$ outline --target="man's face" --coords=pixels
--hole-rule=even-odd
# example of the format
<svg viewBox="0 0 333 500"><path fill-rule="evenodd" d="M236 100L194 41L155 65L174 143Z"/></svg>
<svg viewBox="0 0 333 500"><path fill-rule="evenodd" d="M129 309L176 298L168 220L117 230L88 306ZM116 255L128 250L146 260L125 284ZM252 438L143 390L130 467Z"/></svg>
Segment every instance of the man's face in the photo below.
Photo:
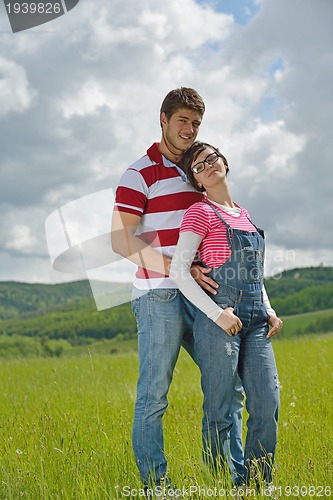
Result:
<svg viewBox="0 0 333 500"><path fill-rule="evenodd" d="M196 138L198 133L202 118L202 116L197 112L187 108L180 108L168 119L164 112L161 115L161 122L164 140L169 149L176 155L181 155L192 145Z"/></svg>

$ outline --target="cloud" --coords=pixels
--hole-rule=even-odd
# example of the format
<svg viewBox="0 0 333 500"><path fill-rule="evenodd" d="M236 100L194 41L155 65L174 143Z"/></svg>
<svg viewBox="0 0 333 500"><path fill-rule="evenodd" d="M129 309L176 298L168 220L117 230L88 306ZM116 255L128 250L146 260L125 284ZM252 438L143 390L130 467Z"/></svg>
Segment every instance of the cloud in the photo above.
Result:
<svg viewBox="0 0 333 500"><path fill-rule="evenodd" d="M17 257L21 255L25 258L30 256L32 258L44 258L48 255L45 243L44 223L43 219L46 215L42 206L38 206L30 207L24 210L20 207L7 207L3 203L0 218L1 250Z"/></svg>
<svg viewBox="0 0 333 500"><path fill-rule="evenodd" d="M224 95L220 106L216 106L209 122L209 130L213 130L213 123L221 116L219 132L212 133L213 139L224 147L232 167L231 180L235 197L249 208L255 220L267 228L271 242L285 249L294 249L299 257L299 263L310 261L303 255L313 253L313 263L321 252L326 256L326 263L333 263L332 251L333 233L327 230L332 203L327 184L330 174L333 153L330 136L333 108L329 89L333 71L331 52L333 35L329 26L333 8L330 2L323 2L321 11L311 1L295 2L268 0L263 3L260 11L245 28L235 31L223 49L216 54L216 58L209 62L205 71L217 85L218 78L215 68L231 67L228 72L224 70L224 80L220 86ZM257 100L247 89L252 87L257 87ZM228 89L235 83L235 98ZM213 103L207 102L207 110L211 109Z"/></svg>
<svg viewBox="0 0 333 500"><path fill-rule="evenodd" d="M31 270L31 279L38 281L38 267L41 281L51 276L46 271L49 264L44 229L46 217L66 203L105 189L115 189L122 173L134 160L143 155L152 142L160 139L159 110L162 99L170 89L182 85L195 87L205 99L207 109L200 132L200 138L214 143L224 151L231 166L230 180L234 199L248 208L255 222L266 229L270 245L282 252L295 251L297 264L320 261L333 265L332 247L333 235L329 229L329 213L332 209L330 181L333 156L330 134L333 111L330 84L333 72L331 19L333 7L329 0L322 0L320 10L314 1L267 0L260 2L242 2L249 7L245 24L238 24L238 12L223 13L223 3L190 0L165 2L157 7L154 0L119 1L96 0L92 2L81 2L68 14L45 26L14 35L8 33L5 16L0 17L0 123L1 217L2 251L12 272L3 272L0 276L18 278L24 267ZM69 279L57 274L57 280Z"/></svg>
<svg viewBox="0 0 333 500"><path fill-rule="evenodd" d="M4 248L8 250L14 250L24 254L30 254L36 245L37 241L36 237L34 236L30 227L24 224L16 224L11 227L9 233L9 240L5 243Z"/></svg>
<svg viewBox="0 0 333 500"><path fill-rule="evenodd" d="M74 116L82 116L96 114L100 108L105 107L112 109L116 105L116 100L106 94L99 83L94 80L87 80L75 96L71 95L67 96L59 103L59 107L62 112L64 117L68 119Z"/></svg>
<svg viewBox="0 0 333 500"><path fill-rule="evenodd" d="M37 93L30 85L24 68L12 61L0 56L0 118L12 112L18 113L22 113L28 110L32 105L37 95Z"/></svg>
<svg viewBox="0 0 333 500"><path fill-rule="evenodd" d="M153 1L131 3L131 9L125 9L123 3L116 2L111 9L105 5L98 9L91 7L87 10L92 18L92 29L90 35L89 51L104 48L104 53L95 54L100 58L104 58L105 50L109 53L126 46L134 48L134 55L138 52L167 56L188 49L195 49L220 37L225 38L228 34L229 30L233 23L231 16L221 13L217 14L213 9L206 5L200 5L192 0L185 0L180 3L176 0L171 0L167 3L156 5ZM191 18L191 23L187 23L189 14ZM155 51L158 46L161 52ZM116 19L113 13L117 12Z"/></svg>

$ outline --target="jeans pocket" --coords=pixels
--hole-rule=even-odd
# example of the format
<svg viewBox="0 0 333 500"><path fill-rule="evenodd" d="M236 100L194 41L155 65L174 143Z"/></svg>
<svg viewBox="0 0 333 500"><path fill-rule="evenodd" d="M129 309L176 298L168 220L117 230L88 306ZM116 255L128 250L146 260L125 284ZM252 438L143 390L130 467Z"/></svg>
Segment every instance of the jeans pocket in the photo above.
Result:
<svg viewBox="0 0 333 500"><path fill-rule="evenodd" d="M178 297L179 293L179 289L169 289L163 288L161 289L155 289L150 291L149 294L149 298L154 301L159 302L169 302L174 300Z"/></svg>
<svg viewBox="0 0 333 500"><path fill-rule="evenodd" d="M218 298L216 301L217 304L220 308L225 309L229 307L234 307L235 303L234 302L230 297L226 296L220 296L222 297L218 297Z"/></svg>
<svg viewBox="0 0 333 500"><path fill-rule="evenodd" d="M264 305L261 301L254 301L253 304L253 308L252 321L257 322L255 323L260 323L267 326L268 324L268 319L269 319L267 311Z"/></svg>
<svg viewBox="0 0 333 500"><path fill-rule="evenodd" d="M261 302L261 307L263 315L267 322L267 324L269 320L269 316L266 309L265 305L262 303Z"/></svg>
<svg viewBox="0 0 333 500"><path fill-rule="evenodd" d="M133 298L131 302L132 312L135 318L137 319L139 314L140 303L140 299L138 298Z"/></svg>
<svg viewBox="0 0 333 500"><path fill-rule="evenodd" d="M241 259L240 276L244 283L258 283L262 280L263 276L263 267L264 255L261 250L257 250L251 247L246 247L241 250Z"/></svg>

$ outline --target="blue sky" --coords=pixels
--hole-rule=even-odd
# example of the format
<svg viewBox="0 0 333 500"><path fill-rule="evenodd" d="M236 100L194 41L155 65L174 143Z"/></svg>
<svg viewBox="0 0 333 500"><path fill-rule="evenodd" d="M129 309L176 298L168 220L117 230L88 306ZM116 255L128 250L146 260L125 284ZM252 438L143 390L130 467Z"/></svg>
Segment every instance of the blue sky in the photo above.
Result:
<svg viewBox="0 0 333 500"><path fill-rule="evenodd" d="M332 211L331 172L333 157L331 136L333 105L331 88L333 35L330 23L333 12L331 0L321 0L321 8L312 0L213 1L171 0L156 7L156 0L96 0L87 3L82 0L67 14L47 24L13 35L2 2L0 6L0 208L0 280L15 280L33 282L56 282L87 277L86 273L63 273L52 269L45 229L45 221L64 206L66 213L77 214L82 199L91 199L91 215L84 220L72 220L72 236L86 241L95 227L102 234L109 226L112 204L107 196L115 190L122 172L160 138L158 109L165 95L170 89L180 86L192 86L198 90L206 102L206 111L199 137L214 143L225 153L231 166L230 181L235 201L248 208L253 219L266 230L268 247L266 268L268 274L287 268L321 264L333 265L333 237L329 215ZM96 272L99 278L107 274L111 279L128 280L131 272L118 263L116 271L99 266Z"/></svg>
<svg viewBox="0 0 333 500"><path fill-rule="evenodd" d="M260 8L260 2L256 1L248 0L196 0L199 4L211 6L215 11L224 13L232 15L236 23L243 25L247 25L251 21L252 17L256 15Z"/></svg>

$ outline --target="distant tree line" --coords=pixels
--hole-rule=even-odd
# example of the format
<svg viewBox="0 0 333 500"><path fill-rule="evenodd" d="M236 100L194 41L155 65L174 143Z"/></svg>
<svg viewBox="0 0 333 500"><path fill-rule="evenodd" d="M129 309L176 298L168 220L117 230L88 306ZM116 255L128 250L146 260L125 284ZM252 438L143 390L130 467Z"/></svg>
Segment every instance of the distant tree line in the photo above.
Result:
<svg viewBox="0 0 333 500"><path fill-rule="evenodd" d="M85 345L104 339L113 339L117 336L132 337L136 335L136 323L129 303L101 311L97 311L88 281L75 282L55 285L45 285L10 282L0 283L0 357L10 357L14 355L59 356L76 346ZM272 278L264 280L272 305L280 316L284 316L328 309L333 308L333 269L320 266L316 268L303 268L286 271ZM298 332L303 333L332 331L331 320L320 318L315 323ZM127 296L131 284L108 284L119 298Z"/></svg>
<svg viewBox="0 0 333 500"><path fill-rule="evenodd" d="M300 290L295 293L291 293L284 297L275 296L270 294L269 287L266 286L272 305L279 315L286 315L297 314L333 308L333 283L325 285L314 286Z"/></svg>

